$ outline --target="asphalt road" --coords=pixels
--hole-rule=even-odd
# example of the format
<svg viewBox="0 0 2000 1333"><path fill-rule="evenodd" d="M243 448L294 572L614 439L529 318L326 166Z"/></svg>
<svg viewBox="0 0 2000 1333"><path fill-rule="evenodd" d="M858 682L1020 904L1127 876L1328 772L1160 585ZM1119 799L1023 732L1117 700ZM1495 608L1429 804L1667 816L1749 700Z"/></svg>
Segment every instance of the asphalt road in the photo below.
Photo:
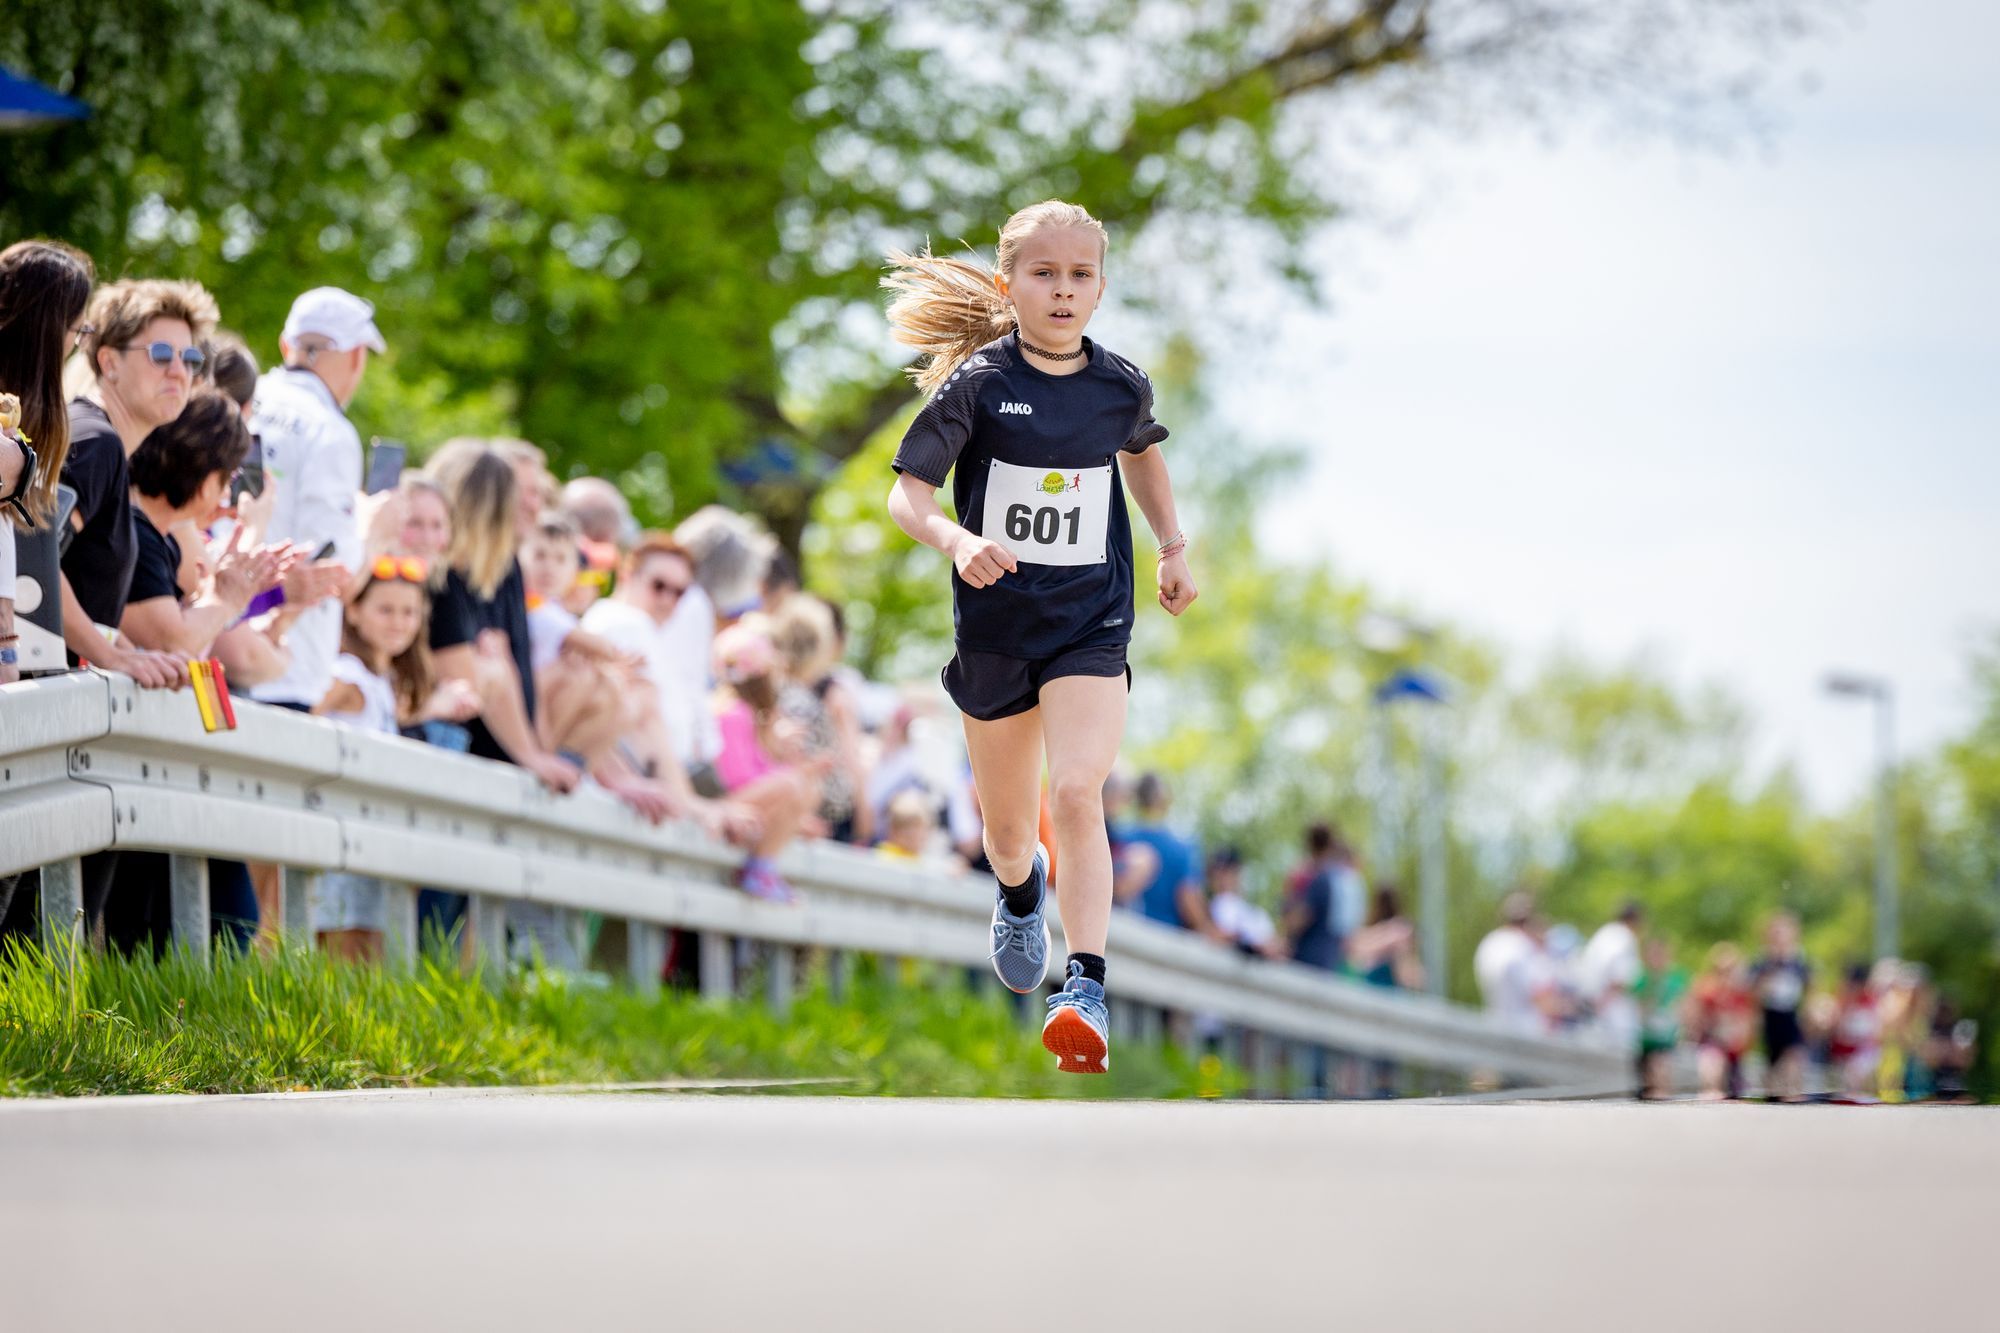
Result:
<svg viewBox="0 0 2000 1333"><path fill-rule="evenodd" d="M1586 1105L1329 1105L932 1102L730 1095L396 1096L0 1104L0 1329L15 1333L61 1330L687 1329L1159 1330L1230 1329L1862 1329L2000 1326L1991 1235L2000 1198L2000 1117L1983 1109Z"/></svg>

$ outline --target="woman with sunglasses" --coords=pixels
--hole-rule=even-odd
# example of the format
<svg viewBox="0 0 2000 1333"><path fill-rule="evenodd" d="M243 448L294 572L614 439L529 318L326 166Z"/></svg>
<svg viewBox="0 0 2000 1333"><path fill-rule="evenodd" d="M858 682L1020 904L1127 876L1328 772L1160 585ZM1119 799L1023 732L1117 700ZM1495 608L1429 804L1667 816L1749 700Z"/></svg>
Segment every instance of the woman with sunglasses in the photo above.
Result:
<svg viewBox="0 0 2000 1333"><path fill-rule="evenodd" d="M213 331L219 313L212 297L197 283L163 280L123 280L98 289L80 331L80 347L94 377L93 387L69 405L71 448L61 477L79 496L70 521L75 533L62 557L64 637L73 655L106 669L129 675L144 687L177 687L186 681L185 661L110 642L96 627L121 625L138 554L129 490L129 458L153 429L181 415L205 357L199 344Z"/></svg>

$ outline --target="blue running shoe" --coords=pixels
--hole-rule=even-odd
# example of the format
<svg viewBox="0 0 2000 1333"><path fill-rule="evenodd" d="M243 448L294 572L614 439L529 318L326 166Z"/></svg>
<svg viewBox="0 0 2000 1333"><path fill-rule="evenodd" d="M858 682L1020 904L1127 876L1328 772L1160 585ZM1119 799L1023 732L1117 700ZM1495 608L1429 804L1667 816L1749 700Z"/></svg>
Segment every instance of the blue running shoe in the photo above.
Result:
<svg viewBox="0 0 2000 1333"><path fill-rule="evenodd" d="M1084 977L1081 963L1070 961L1068 980L1063 990L1047 999L1048 1013L1042 1036L1044 1047L1059 1058L1059 1072L1102 1074L1108 1071L1108 1013L1103 986Z"/></svg>
<svg viewBox="0 0 2000 1333"><path fill-rule="evenodd" d="M996 885L996 899L992 922L992 965L1003 984L1016 993L1031 993L1041 985L1046 975L1051 939L1045 918L1047 887L1047 852L1038 844L1031 866L1031 880L1038 888L1037 905L1030 914L1018 918L1007 911L1004 896Z"/></svg>

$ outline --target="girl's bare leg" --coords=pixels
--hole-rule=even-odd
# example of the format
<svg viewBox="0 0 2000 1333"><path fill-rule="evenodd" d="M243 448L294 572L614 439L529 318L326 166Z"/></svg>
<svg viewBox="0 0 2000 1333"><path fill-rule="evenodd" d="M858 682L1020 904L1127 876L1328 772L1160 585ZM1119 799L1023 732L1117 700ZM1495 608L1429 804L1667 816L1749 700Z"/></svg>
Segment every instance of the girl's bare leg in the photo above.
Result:
<svg viewBox="0 0 2000 1333"><path fill-rule="evenodd" d="M1029 880L1037 841L1043 761L1041 708L995 721L963 720L969 755L983 823L984 848L1002 885L1019 885Z"/></svg>
<svg viewBox="0 0 2000 1333"><path fill-rule="evenodd" d="M1049 768L1051 813L1055 826L1061 872L1057 886L1068 952L1104 954L1112 904L1112 865L1102 803L1102 788L1117 758L1124 731L1128 682L1122 677L1063 676L1045 684L1040 697Z"/></svg>

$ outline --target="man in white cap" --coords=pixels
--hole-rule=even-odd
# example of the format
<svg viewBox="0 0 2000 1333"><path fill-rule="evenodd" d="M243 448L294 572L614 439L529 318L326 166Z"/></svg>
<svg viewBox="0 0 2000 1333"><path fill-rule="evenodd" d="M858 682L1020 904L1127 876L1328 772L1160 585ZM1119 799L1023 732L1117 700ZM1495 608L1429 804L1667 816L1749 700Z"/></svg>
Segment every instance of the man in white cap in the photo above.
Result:
<svg viewBox="0 0 2000 1333"><path fill-rule="evenodd" d="M362 442L343 412L359 388L371 353L386 350L370 302L337 287L319 287L302 294L293 303L279 340L284 363L260 377L253 405L252 427L261 442L264 471L273 490L273 511L263 540L289 543L310 557L331 544L330 556L351 572L358 569L363 557L363 539L355 514L363 476ZM319 704L330 686L341 637L341 601L334 597L301 614L286 638L292 662L284 676L251 691L259 701L306 709Z"/></svg>

